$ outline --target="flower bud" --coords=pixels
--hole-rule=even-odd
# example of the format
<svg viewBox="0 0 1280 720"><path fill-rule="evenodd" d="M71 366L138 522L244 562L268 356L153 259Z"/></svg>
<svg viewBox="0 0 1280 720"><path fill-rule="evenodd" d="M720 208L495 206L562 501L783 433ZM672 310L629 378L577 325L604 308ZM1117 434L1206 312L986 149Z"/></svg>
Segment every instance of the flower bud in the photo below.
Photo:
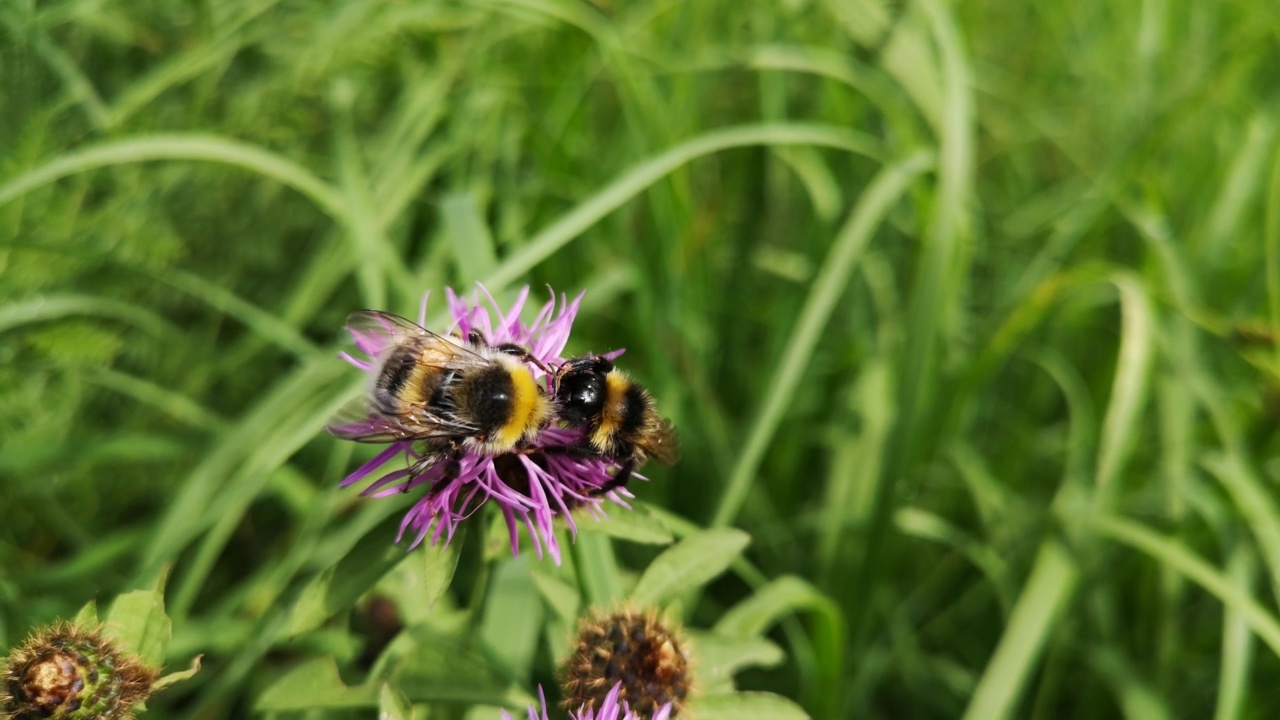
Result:
<svg viewBox="0 0 1280 720"><path fill-rule="evenodd" d="M12 651L4 662L3 688L0 692L0 716L22 720L31 718L126 720L132 717L131 708L149 696L156 673L118 650L96 630L89 630L70 623L60 622L38 631L21 646Z"/></svg>
<svg viewBox="0 0 1280 720"><path fill-rule="evenodd" d="M571 708L602 708L610 691L620 684L621 688L617 700L626 703L631 710L644 717L652 716L667 705L671 706L671 718L679 715L690 692L691 679L688 661L680 639L651 612L620 611L587 619L580 624L577 647L567 664L564 684L565 706Z"/></svg>

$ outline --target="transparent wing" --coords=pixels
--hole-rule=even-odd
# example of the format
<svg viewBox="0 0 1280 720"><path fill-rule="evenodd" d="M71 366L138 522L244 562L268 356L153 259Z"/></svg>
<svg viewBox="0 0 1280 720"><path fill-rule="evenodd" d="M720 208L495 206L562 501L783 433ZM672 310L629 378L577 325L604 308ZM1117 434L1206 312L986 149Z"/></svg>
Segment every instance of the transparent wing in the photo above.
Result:
<svg viewBox="0 0 1280 720"><path fill-rule="evenodd" d="M679 440L675 429L669 420L664 418L660 422L659 428L646 449L653 458L666 465L671 465L678 461L680 455Z"/></svg>
<svg viewBox="0 0 1280 720"><path fill-rule="evenodd" d="M383 443L404 440L451 438L476 434L477 428L460 420L447 408L432 408L423 403L398 403L381 396L375 382L366 393L348 402L326 425L327 431L338 437L362 442ZM352 314L347 320L347 328L360 351L376 360L371 372L375 379L382 370L380 366L393 348L411 349L414 363L440 370L459 369L491 362L465 342L440 336L401 316L381 311L363 310Z"/></svg>
<svg viewBox="0 0 1280 720"><path fill-rule="evenodd" d="M346 326L360 350L371 357L379 357L389 348L409 344L423 349L424 353L433 357L438 362L443 364L451 361L468 362L481 362L485 359L465 341L442 336L420 326L412 321L393 313L371 310L362 310L349 315Z"/></svg>
<svg viewBox="0 0 1280 720"><path fill-rule="evenodd" d="M326 429L330 434L343 439L372 443L386 443L404 440L426 440L456 438L475 434L477 430L472 426L417 406L404 414L387 413L374 408L368 396L363 395L349 401L326 425Z"/></svg>

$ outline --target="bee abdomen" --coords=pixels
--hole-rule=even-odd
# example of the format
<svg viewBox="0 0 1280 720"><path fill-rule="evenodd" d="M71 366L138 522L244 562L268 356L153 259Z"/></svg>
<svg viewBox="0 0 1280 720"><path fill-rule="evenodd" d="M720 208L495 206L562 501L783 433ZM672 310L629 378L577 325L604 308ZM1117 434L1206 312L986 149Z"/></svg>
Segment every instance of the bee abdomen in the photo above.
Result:
<svg viewBox="0 0 1280 720"><path fill-rule="evenodd" d="M467 377L465 381L459 384L456 391L456 402L465 409L468 416L482 435L493 435L511 419L515 391L512 375L504 367L494 365Z"/></svg>
<svg viewBox="0 0 1280 720"><path fill-rule="evenodd" d="M378 388L390 395L399 395L409 382L415 371L417 358L415 353L398 349L390 355L384 363L377 382Z"/></svg>

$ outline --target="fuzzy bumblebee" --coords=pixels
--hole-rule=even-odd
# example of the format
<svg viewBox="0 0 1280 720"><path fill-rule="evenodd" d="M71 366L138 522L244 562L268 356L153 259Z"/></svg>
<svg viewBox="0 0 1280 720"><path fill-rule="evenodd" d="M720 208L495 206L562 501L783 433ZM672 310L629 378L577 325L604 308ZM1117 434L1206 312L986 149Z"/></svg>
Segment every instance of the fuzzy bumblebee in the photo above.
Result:
<svg viewBox="0 0 1280 720"><path fill-rule="evenodd" d="M125 720L132 718L132 708L148 697L157 673L117 649L98 632L67 622L60 622L38 631L4 660L3 687L0 691L0 717L26 720L35 718Z"/></svg>
<svg viewBox="0 0 1280 720"><path fill-rule="evenodd" d="M672 718L680 716L690 692L691 678L686 650L677 635L661 622L656 613L624 610L585 619L580 624L576 649L567 662L563 686L565 708L599 709L612 689L621 683L619 698L634 712L648 718L669 704Z"/></svg>

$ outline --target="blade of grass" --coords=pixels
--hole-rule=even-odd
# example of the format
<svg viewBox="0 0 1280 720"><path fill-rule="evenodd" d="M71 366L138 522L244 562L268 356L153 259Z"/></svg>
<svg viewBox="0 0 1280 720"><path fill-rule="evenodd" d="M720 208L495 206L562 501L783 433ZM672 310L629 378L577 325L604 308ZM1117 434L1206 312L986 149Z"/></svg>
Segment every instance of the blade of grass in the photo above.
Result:
<svg viewBox="0 0 1280 720"><path fill-rule="evenodd" d="M286 463L346 401L345 395L317 394L310 402L295 402L276 424L256 438L256 442L246 448L243 463L231 477L225 480L215 496L209 499L202 511L205 516L214 518L195 554L185 566L183 575L173 594L173 615L178 616L188 612L203 588L213 566L234 531L240 526L251 503L262 494L265 483L272 477L272 472Z"/></svg>
<svg viewBox="0 0 1280 720"><path fill-rule="evenodd" d="M1125 274L1117 274L1112 281L1120 293L1122 315L1120 351L1109 403L1102 424L1095 481L1098 489L1094 499L1100 509L1110 507L1115 481L1132 450L1137 432L1143 426L1139 419L1146 396L1155 339L1151 306L1141 282L1135 277Z"/></svg>
<svg viewBox="0 0 1280 720"><path fill-rule="evenodd" d="M1280 620L1256 600L1247 590L1190 550L1184 544L1125 518L1112 515L1103 515L1086 520L1100 535L1125 544L1183 575L1218 599L1270 647L1280 657Z"/></svg>
<svg viewBox="0 0 1280 720"><path fill-rule="evenodd" d="M1250 673L1254 651L1253 636L1247 624L1236 609L1227 606L1225 613L1217 701L1214 720L1239 720L1244 717L1248 704ZM1247 545L1240 543L1232 553L1228 561L1227 572L1232 582L1245 594L1251 596L1256 567L1255 557Z"/></svg>
<svg viewBox="0 0 1280 720"><path fill-rule="evenodd" d="M231 432L219 438L197 466L188 474L162 518L157 522L154 536L139 564L141 578L149 577L165 562L175 557L184 545L218 519L207 512L210 501L216 496L225 480L246 457L288 417L296 411L296 398L314 396L315 391L340 376L343 368L330 357L315 357L278 382L249 412L233 423ZM360 383L352 383L351 395Z"/></svg>
<svg viewBox="0 0 1280 720"><path fill-rule="evenodd" d="M250 144L207 134L157 134L144 137L116 140L69 152L0 185L0 207L31 191L66 177L98 168L162 160L215 162L235 166L276 180L302 194L316 204L321 210L340 223L347 224L347 212L344 199L338 191L298 164Z"/></svg>
<svg viewBox="0 0 1280 720"><path fill-rule="evenodd" d="M226 422L211 410L183 395L142 378L108 368L101 368L86 374L86 380L131 398L141 403L157 408L174 419L200 429L218 432L226 429Z"/></svg>
<svg viewBox="0 0 1280 720"><path fill-rule="evenodd" d="M1270 323L1272 328L1280 328L1280 144L1278 144L1273 156L1268 191L1264 213L1263 240L1263 260L1265 265L1266 285ZM1276 357L1280 360L1280 344L1276 344Z"/></svg>
<svg viewBox="0 0 1280 720"><path fill-rule="evenodd" d="M62 82L67 98L82 108L90 125L99 130L105 130L109 125L109 112L93 83L85 73L60 46L50 41L39 25L8 10L19 6L8 5L0 11L0 16L12 36L28 41L50 69Z"/></svg>
<svg viewBox="0 0 1280 720"><path fill-rule="evenodd" d="M344 204L348 209L349 223L347 234L350 241L350 262L354 265L363 303L369 308L387 308L386 275L398 262L377 219L369 193L369 188L353 129L351 115L356 89L350 82L340 82L332 93L335 114L337 118L334 143L340 191L344 196Z"/></svg>
<svg viewBox="0 0 1280 720"><path fill-rule="evenodd" d="M158 281L163 282L200 300L216 310L236 320L265 340L302 359L315 357L320 353L319 349L290 325L274 315L244 300L225 288L212 283L197 275L174 267L167 267L164 271L151 274Z"/></svg>
<svg viewBox="0 0 1280 720"><path fill-rule="evenodd" d="M139 306L106 297L72 294L58 294L38 297L0 306L0 332L27 324L81 315L106 318L128 323L157 338L175 339L181 336L179 328L163 317Z"/></svg>
<svg viewBox="0 0 1280 720"><path fill-rule="evenodd" d="M1245 519L1262 553L1275 596L1280 599L1280 512L1265 482L1236 455L1226 456L1211 453L1203 462L1204 467L1220 481Z"/></svg>
<svg viewBox="0 0 1280 720"><path fill-rule="evenodd" d="M1013 716L1023 689L1047 643L1055 621L1065 610L1079 580L1079 570L1066 548L1057 540L1047 540L1041 546L1028 579L1020 595L995 651L985 669L963 717L967 720L999 720Z"/></svg>
<svg viewBox="0 0 1280 720"><path fill-rule="evenodd" d="M810 145L840 149L878 159L881 153L878 144L866 135L839 127L792 123L772 123L734 127L713 131L684 142L632 168L531 238L519 249L503 260L491 275L484 279L484 284L491 289L505 287L548 258L591 226L635 197L674 170L700 157L735 148L763 145ZM4 191L0 187L0 205L5 200Z"/></svg>
<svg viewBox="0 0 1280 720"><path fill-rule="evenodd" d="M472 193L461 191L446 195L440 202L445 235L451 244L462 277L482 277L491 273L497 262L493 238L481 214L475 197Z"/></svg>
<svg viewBox="0 0 1280 720"><path fill-rule="evenodd" d="M712 523L713 527L728 525L735 519L746 497L759 466L817 344L818 339L846 285L853 267L866 249L880 224L914 179L930 167L932 160L929 154L920 152L885 168L871 182L836 238L811 289L786 347L785 353L767 386L767 393L744 444L743 450L729 477L725 492L721 495Z"/></svg>

